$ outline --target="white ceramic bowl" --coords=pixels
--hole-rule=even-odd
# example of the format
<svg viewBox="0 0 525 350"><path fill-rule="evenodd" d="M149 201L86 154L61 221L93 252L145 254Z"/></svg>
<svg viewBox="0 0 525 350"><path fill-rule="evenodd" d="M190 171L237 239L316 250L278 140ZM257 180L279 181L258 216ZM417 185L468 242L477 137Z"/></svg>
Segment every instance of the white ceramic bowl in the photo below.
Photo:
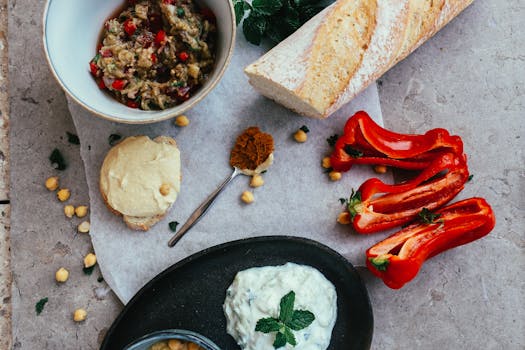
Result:
<svg viewBox="0 0 525 350"><path fill-rule="evenodd" d="M89 71L89 63L96 53L96 48L101 31L106 20L119 8L124 4L124 0L47 0L43 20L43 37L46 56L53 74L65 92L81 105L94 114L112 121L134 124L142 124L156 122L168 119L181 114L191 108L208 94L215 86L223 75L232 55L235 41L235 16L231 0L195 0L200 4L211 9L216 16L218 33L215 68L206 82L192 97L180 105L162 111L146 111L130 108L120 103L108 94L99 89Z"/></svg>

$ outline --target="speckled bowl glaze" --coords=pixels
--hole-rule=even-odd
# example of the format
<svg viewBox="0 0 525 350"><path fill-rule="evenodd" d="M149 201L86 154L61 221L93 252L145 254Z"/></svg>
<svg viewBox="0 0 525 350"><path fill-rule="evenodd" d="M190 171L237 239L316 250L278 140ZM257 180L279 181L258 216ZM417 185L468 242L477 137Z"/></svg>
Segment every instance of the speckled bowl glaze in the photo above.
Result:
<svg viewBox="0 0 525 350"><path fill-rule="evenodd" d="M223 75L230 61L233 51L235 40L235 17L232 2L228 0L195 0L200 4L211 9L217 18L218 35L215 68L206 82L191 98L179 105L165 110L155 111L146 111L130 108L120 103L108 94L99 89L89 71L89 62L96 53L96 48L102 28L106 20L119 8L124 4L124 0L47 0L43 17L43 37L45 53L52 72L56 79L67 94L78 103L95 115L112 121L133 124L145 124L165 120L181 114L193 107L207 95L217 84Z"/></svg>
<svg viewBox="0 0 525 350"><path fill-rule="evenodd" d="M165 330L152 333L142 337L125 347L124 350L147 350L154 344L163 340L176 339L193 342L195 344L200 346L205 350L222 350L210 340L203 336L197 333L185 330L174 329L172 330Z"/></svg>

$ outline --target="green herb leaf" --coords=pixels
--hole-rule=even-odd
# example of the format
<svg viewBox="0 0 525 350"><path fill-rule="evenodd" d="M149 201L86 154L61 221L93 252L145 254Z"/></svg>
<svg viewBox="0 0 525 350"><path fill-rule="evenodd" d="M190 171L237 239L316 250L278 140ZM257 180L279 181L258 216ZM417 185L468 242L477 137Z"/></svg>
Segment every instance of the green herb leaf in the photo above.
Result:
<svg viewBox="0 0 525 350"><path fill-rule="evenodd" d="M177 227L179 224L179 222L175 221L171 221L173 222L169 222L169 224L168 224L171 231L174 232L176 231Z"/></svg>
<svg viewBox="0 0 525 350"><path fill-rule="evenodd" d="M41 299L35 304L35 310L37 315L40 315L43 310L45 305L48 301L48 298L46 297Z"/></svg>
<svg viewBox="0 0 525 350"><path fill-rule="evenodd" d="M265 318L258 320L255 329L255 331L257 331L265 333L276 332L280 330L282 326L282 324L278 319L269 317L271 318Z"/></svg>
<svg viewBox="0 0 525 350"><path fill-rule="evenodd" d="M80 141L78 136L75 134L68 132L66 132L66 133L68 137L68 142L72 144L79 145L80 145Z"/></svg>
<svg viewBox="0 0 525 350"><path fill-rule="evenodd" d="M359 158L363 156L363 152L357 149L353 148L349 145L345 145L343 149L348 155L354 158Z"/></svg>
<svg viewBox="0 0 525 350"><path fill-rule="evenodd" d="M54 168L58 170L64 170L67 168L67 164L64 158L59 150L55 148L49 157L49 159L53 167Z"/></svg>
<svg viewBox="0 0 525 350"><path fill-rule="evenodd" d="M328 138L326 140L330 147L334 147L339 137L338 134L333 134L335 135L332 135Z"/></svg>
<svg viewBox="0 0 525 350"><path fill-rule="evenodd" d="M111 134L108 139L109 144L110 146L114 146L118 141L122 139L122 136L118 134Z"/></svg>
<svg viewBox="0 0 525 350"><path fill-rule="evenodd" d="M257 13L252 11L248 17L244 20L243 27L243 32L247 40L251 43L255 45L260 45L263 36L266 30L268 21L266 17Z"/></svg>
<svg viewBox="0 0 525 350"><path fill-rule="evenodd" d="M285 1L283 0L253 0L252 5L253 11L266 16L270 16L276 13L283 5Z"/></svg>
<svg viewBox="0 0 525 350"><path fill-rule="evenodd" d="M286 325L293 330L297 331L305 328L309 326L315 319L315 317L313 313L309 311L305 310L294 310L293 313L291 321L288 323Z"/></svg>
<svg viewBox="0 0 525 350"><path fill-rule="evenodd" d="M286 342L292 345L292 346L296 346L297 344L296 338L290 328L286 327L285 326L284 333L286 340Z"/></svg>
<svg viewBox="0 0 525 350"><path fill-rule="evenodd" d="M94 265L90 267L84 267L83 270L84 274L89 276L92 275L93 271L95 267L95 265Z"/></svg>
<svg viewBox="0 0 525 350"><path fill-rule="evenodd" d="M299 9L299 17L301 25L305 23L324 9L324 6L311 6L307 5Z"/></svg>
<svg viewBox="0 0 525 350"><path fill-rule="evenodd" d="M280 302L280 310L279 319L286 324L291 321L293 314L293 308L295 300L295 292L291 291L282 298Z"/></svg>
<svg viewBox="0 0 525 350"><path fill-rule="evenodd" d="M431 212L428 208L423 208L418 214L420 222L424 224L431 224L435 223L438 218L442 215Z"/></svg>
<svg viewBox="0 0 525 350"><path fill-rule="evenodd" d="M472 173L470 176L469 174L467 181L469 182L473 179L474 175Z"/></svg>
<svg viewBox="0 0 525 350"><path fill-rule="evenodd" d="M342 205L346 204L348 200L345 198L339 198L339 200Z"/></svg>
<svg viewBox="0 0 525 350"><path fill-rule="evenodd" d="M275 341L274 341L273 345L275 349L281 348L282 347L286 345L287 340L285 334L281 332L278 332L276 335Z"/></svg>
<svg viewBox="0 0 525 350"><path fill-rule="evenodd" d="M234 0L234 8L236 20L236 24L239 25L239 24L242 20L244 17L245 12L244 1L242 0Z"/></svg>
<svg viewBox="0 0 525 350"><path fill-rule="evenodd" d="M304 125L300 127L300 131L301 130L306 133L309 133L310 132L309 128L305 125Z"/></svg>

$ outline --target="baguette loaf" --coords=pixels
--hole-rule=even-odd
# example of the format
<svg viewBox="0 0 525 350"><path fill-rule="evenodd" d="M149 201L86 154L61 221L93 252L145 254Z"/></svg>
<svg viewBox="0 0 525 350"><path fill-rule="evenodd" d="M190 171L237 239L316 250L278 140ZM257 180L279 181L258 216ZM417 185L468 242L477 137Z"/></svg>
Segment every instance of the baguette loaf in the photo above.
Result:
<svg viewBox="0 0 525 350"><path fill-rule="evenodd" d="M427 40L470 4L474 0L340 0L325 9L288 38L279 44L255 62L245 68L250 84L263 95L302 115L317 118L326 118L348 102L371 83Z"/></svg>

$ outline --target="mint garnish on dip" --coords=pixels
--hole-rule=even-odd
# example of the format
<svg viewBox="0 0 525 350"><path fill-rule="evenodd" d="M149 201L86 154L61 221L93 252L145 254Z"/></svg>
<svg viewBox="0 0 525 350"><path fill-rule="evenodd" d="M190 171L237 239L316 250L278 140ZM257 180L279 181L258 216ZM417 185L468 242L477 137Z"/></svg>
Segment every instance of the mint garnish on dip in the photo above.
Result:
<svg viewBox="0 0 525 350"><path fill-rule="evenodd" d="M315 316L312 312L305 310L294 310L295 296L295 291L291 291L280 299L280 310L278 318L271 317L259 319L254 330L259 332L268 333L277 332L275 340L273 344L274 348L277 349L284 346L288 343L293 346L297 345L297 342L293 332L306 328L315 320Z"/></svg>

